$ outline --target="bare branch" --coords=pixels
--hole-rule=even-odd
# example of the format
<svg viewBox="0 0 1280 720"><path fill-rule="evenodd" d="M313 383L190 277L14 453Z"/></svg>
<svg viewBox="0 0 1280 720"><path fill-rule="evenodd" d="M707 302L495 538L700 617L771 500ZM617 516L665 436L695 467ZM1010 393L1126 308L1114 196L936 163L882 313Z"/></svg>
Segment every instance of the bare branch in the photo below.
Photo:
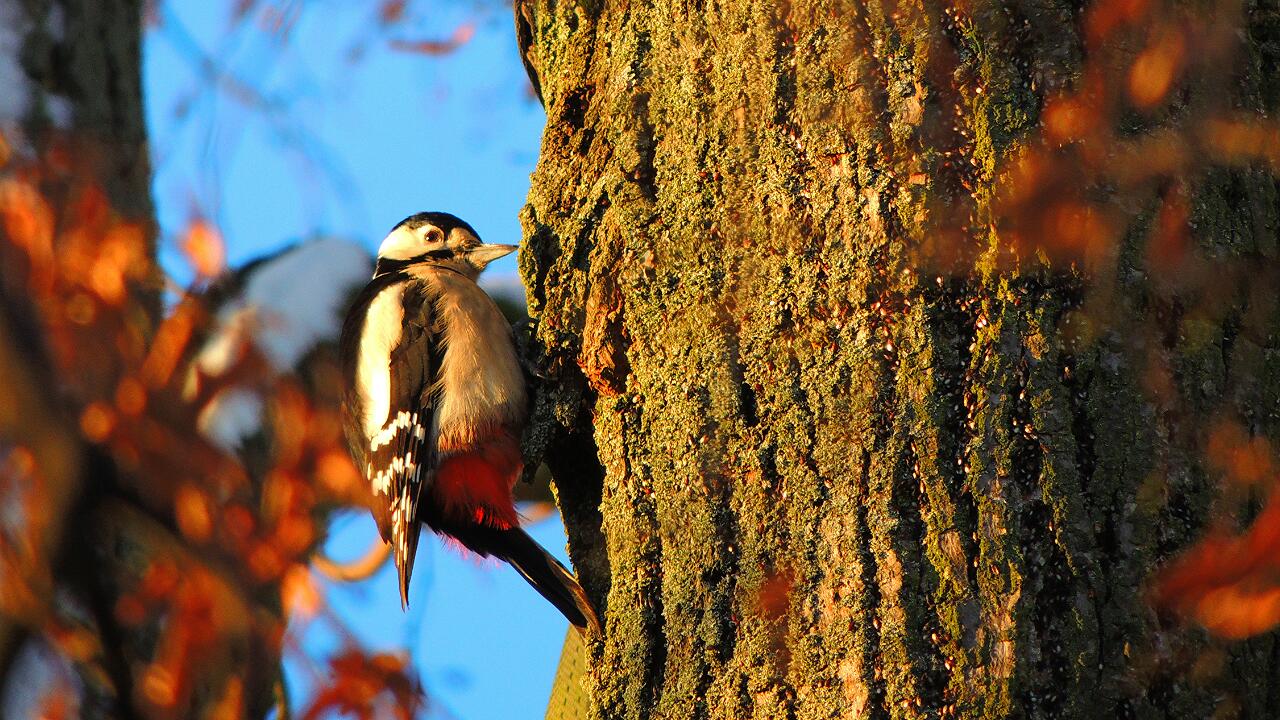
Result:
<svg viewBox="0 0 1280 720"><path fill-rule="evenodd" d="M364 554L355 560L343 563L333 560L322 552L317 553L311 563L315 570L328 578L337 582L357 582L367 579L377 572L386 562L390 556L390 545L378 538Z"/></svg>

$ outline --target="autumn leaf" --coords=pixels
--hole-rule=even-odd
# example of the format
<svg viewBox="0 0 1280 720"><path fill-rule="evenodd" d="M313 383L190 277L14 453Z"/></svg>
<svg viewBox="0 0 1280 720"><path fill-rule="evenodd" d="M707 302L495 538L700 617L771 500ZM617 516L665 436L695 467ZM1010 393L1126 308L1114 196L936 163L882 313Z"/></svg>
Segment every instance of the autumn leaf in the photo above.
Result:
<svg viewBox="0 0 1280 720"><path fill-rule="evenodd" d="M1265 508L1246 533L1236 538L1217 534L1203 540L1171 565L1159 576L1155 590L1154 602L1198 622L1220 636L1238 639L1264 632L1280 624L1280 494L1273 493Z"/></svg>
<svg viewBox="0 0 1280 720"><path fill-rule="evenodd" d="M379 20L382 25L390 25L398 22L403 19L407 4L407 0L383 0L379 9Z"/></svg>
<svg viewBox="0 0 1280 720"><path fill-rule="evenodd" d="M1181 69L1186 45L1183 35L1180 31L1170 29L1164 32L1146 49L1137 58L1131 68L1129 76L1129 94L1135 105L1141 108L1149 108L1157 104L1165 97Z"/></svg>
<svg viewBox="0 0 1280 720"><path fill-rule="evenodd" d="M219 274L225 268L225 248L220 233L206 220L198 219L192 222L182 243L182 247L197 274L203 278L211 278Z"/></svg>

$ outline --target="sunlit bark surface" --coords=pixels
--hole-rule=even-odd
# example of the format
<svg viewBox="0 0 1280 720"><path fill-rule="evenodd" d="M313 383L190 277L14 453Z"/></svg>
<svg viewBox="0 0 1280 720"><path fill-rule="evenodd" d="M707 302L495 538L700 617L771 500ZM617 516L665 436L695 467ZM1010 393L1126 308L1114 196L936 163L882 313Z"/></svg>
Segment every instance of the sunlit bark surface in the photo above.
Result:
<svg viewBox="0 0 1280 720"><path fill-rule="evenodd" d="M1275 712L1279 650L1272 634L1233 644L1214 640L1147 605L1151 575L1226 508L1203 448L1211 425L1225 417L1251 435L1275 438L1280 404L1280 319L1275 301L1277 184L1265 161L1214 157L1200 133L1210 117L1276 108L1279 17L1274 3L1202 9L1039 2L936 4L802 0L789 3L516 3L549 117L524 219L522 262L533 317L532 354L544 379L528 449L545 453L557 479L574 561L606 619L581 686L598 718L1266 717ZM1096 87L1093 111L1059 117L1046 141L1045 108ZM1174 253L1153 245L1162 221L1188 231ZM1041 173L1018 159L1043 158Z"/></svg>

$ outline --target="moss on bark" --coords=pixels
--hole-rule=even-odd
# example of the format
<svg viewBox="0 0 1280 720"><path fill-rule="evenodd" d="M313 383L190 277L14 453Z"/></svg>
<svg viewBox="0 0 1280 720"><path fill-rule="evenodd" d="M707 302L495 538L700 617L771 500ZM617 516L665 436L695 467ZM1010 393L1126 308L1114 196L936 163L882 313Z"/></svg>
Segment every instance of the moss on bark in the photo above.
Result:
<svg viewBox="0 0 1280 720"><path fill-rule="evenodd" d="M1143 269L1141 218L1100 268L1087 274L1059 261L1010 266L995 233L997 170L1026 143L1046 99L1078 82L1085 53L1079 5L1049 0L957 6L819 0L787 3L520 3L549 120L523 219L527 244L520 256L544 375L534 435L571 437L573 452L596 452L603 475L557 473L573 557L605 618L605 636L591 645L587 687L597 717L833 718L838 717L1206 717L1218 711L1262 718L1277 668L1273 636L1224 647L1158 617L1143 600L1151 570L1196 536L1215 494L1190 426L1224 410L1259 419L1255 431L1274 435L1280 345L1274 331L1244 345L1233 338L1232 319L1254 312L1261 327L1276 327L1276 304L1242 292L1193 317L1176 317L1163 337L1148 327L1178 300ZM1192 178L1195 237L1202 250L1235 257L1235 272L1275 269L1276 182L1261 170L1222 169ZM1275 8L1249 8L1241 106L1262 110L1275 104ZM1156 360L1171 367L1177 412L1151 397L1149 369ZM1219 672L1204 672L1203 657L1223 657Z"/></svg>

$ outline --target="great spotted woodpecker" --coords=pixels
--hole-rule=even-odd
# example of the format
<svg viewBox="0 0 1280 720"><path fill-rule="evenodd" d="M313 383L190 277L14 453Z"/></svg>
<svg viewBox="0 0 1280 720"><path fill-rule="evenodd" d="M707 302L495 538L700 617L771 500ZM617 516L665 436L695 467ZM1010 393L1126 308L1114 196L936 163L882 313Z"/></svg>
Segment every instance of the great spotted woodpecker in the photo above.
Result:
<svg viewBox="0 0 1280 720"><path fill-rule="evenodd" d="M527 410L526 390L507 321L475 280L488 263L517 250L515 245L484 244L468 224L449 214L432 212L413 215L398 224L380 245L372 281L357 295L343 325L339 347L344 378L344 427L353 457L372 487L374 516L384 540L390 542L398 572L402 603L405 607L421 523L482 556L493 556L508 562L579 630L599 625L589 602L575 578L520 528L511 492L523 464L519 444Z"/></svg>

